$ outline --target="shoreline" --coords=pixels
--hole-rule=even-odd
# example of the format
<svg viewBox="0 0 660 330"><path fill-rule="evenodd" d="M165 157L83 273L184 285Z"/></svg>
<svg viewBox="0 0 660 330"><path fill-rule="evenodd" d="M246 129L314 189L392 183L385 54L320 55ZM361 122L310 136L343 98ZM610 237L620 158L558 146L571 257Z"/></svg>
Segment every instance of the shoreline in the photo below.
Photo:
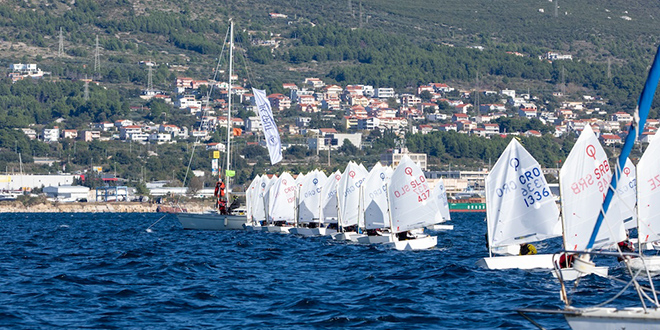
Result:
<svg viewBox="0 0 660 330"><path fill-rule="evenodd" d="M140 202L75 202L68 203L54 202L42 202L29 205L25 205L19 201L4 201L0 203L0 213L156 213L159 206L172 206L168 204L158 204L147 202L144 203ZM211 207L213 203L195 202L191 202L180 205L190 212L203 212Z"/></svg>

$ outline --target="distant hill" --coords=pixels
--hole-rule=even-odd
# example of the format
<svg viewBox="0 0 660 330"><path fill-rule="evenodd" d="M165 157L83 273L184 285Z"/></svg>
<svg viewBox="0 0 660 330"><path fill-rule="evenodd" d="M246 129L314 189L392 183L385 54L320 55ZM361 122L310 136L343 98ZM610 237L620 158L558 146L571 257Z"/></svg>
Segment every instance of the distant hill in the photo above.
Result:
<svg viewBox="0 0 660 330"><path fill-rule="evenodd" d="M172 75L189 75L199 78L210 77L226 33L228 19L232 17L237 25L237 41L243 54L249 59L246 69L252 72L252 84L276 88L283 81L300 82L304 76L316 76L341 83L367 83L411 87L418 82L445 81L472 87L478 71L482 76L482 87L510 85L541 90L554 89L560 78L559 71L565 69L567 83L574 85L573 91L592 90L622 100L638 93L640 75L636 69L648 63L658 42L660 5L639 0L580 1L514 0L453 0L437 1L409 0L344 0L340 1L282 0L267 1L245 0L197 1L129 0L25 1L11 0L0 3L0 64L36 61L45 69L64 79L98 75L105 83L142 88L146 86L146 68L136 65L140 60L179 65L180 70L158 70L154 76L154 85L162 89L171 88ZM536 58L548 51L571 54L577 64L548 65L523 59L511 59L502 56L506 51L519 53L527 57ZM99 36L101 72L94 72L95 39ZM450 47L483 47L484 53L449 51ZM313 39L329 35L347 39L354 44ZM58 57L60 27L62 29L64 53ZM257 46L262 41L274 42L278 47ZM603 78L610 65L609 73L619 80ZM409 74L401 77L395 70ZM272 18L270 13L282 14Z"/></svg>

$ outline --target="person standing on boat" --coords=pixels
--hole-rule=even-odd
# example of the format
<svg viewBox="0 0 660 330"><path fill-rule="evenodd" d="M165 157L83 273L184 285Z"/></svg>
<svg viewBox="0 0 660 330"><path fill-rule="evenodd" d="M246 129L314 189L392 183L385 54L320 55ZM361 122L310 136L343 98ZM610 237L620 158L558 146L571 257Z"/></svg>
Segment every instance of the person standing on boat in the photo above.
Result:
<svg viewBox="0 0 660 330"><path fill-rule="evenodd" d="M520 243L520 250L519 254L522 255L533 255L537 254L537 251L535 247L531 244L526 243L522 243L521 245Z"/></svg>

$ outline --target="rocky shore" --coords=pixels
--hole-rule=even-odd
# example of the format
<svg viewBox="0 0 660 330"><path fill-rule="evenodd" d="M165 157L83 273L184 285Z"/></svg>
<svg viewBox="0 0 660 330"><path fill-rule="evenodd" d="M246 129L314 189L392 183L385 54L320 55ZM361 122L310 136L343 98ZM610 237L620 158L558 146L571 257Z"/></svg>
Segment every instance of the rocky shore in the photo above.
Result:
<svg viewBox="0 0 660 330"><path fill-rule="evenodd" d="M160 206L167 206L163 204L132 202L108 202L62 203L46 201L37 203L30 203L27 205L19 201L5 201L0 203L0 212L5 213L95 213L99 212L120 213L140 213L157 212ZM212 203L198 202L182 204L182 207L191 212L202 212L211 207Z"/></svg>

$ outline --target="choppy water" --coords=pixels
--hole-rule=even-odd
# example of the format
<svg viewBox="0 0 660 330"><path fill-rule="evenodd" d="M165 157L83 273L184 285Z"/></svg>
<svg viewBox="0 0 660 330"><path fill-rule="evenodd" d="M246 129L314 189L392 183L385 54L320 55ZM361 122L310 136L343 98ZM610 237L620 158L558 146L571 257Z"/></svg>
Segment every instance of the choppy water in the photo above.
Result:
<svg viewBox="0 0 660 330"><path fill-rule="evenodd" d="M254 232L220 232L184 231L174 216L168 215L147 232L148 227L163 215L157 214L107 214L0 214L3 229L0 233L0 327L13 329L86 328L122 329L188 329L211 328L294 329L326 328L407 329L517 329L534 327L515 312L516 308L560 308L559 287L549 272L512 271L487 271L475 267L476 260L487 255L483 235L485 231L484 214L453 214L455 230L439 233L437 248L429 251L403 252L358 245L333 242L326 238L302 238L289 235ZM607 279L589 278L583 281L587 292L611 291L612 283ZM565 321L556 315L537 318L546 328L567 328ZM582 300L587 304L606 300L594 294Z"/></svg>

